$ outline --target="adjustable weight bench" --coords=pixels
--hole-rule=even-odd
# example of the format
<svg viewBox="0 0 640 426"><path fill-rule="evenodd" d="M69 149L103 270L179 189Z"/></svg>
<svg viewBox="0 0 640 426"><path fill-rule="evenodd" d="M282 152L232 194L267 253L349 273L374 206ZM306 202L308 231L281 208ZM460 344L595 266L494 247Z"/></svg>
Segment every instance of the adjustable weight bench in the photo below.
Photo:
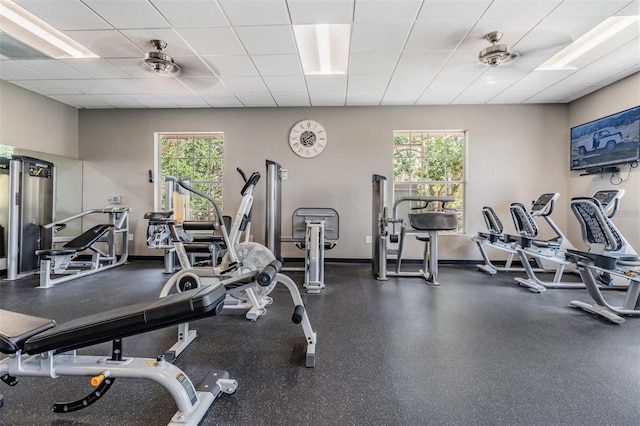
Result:
<svg viewBox="0 0 640 426"><path fill-rule="evenodd" d="M54 234L65 228L67 222L93 214L107 214L110 222L94 226L65 244L59 248L55 246L35 251L36 256L40 257L40 284L37 288L50 288L57 284L125 264L128 258L128 216L130 209L126 207L111 207L111 208L88 210L68 218L45 225L44 229L53 229ZM78 254L87 250L93 251L91 261L83 261L75 260ZM102 251L95 245L99 242L107 243L106 253ZM64 237L54 237L53 243L60 243L67 239ZM121 244L120 255L116 253L118 244ZM54 279L53 275L58 275Z"/></svg>
<svg viewBox="0 0 640 426"><path fill-rule="evenodd" d="M77 319L58 325L52 320L0 309L0 352L9 356L0 360L0 380L11 386L16 385L18 376L38 376L55 378L61 376L89 376L96 390L86 397L74 402L54 404L53 412L72 412L87 407L104 395L117 377L149 379L163 386L174 397L178 410L169 425L197 425L220 393L233 393L237 388L237 382L229 378L225 371L211 371L197 389L183 371L160 356L156 359L140 358L125 358L122 353L122 338L193 320L216 315L221 311L226 293L223 281L220 286L208 286L174 294L158 300L131 305ZM77 355L74 350L113 340L112 356L97 356ZM273 279L274 273L260 279Z"/></svg>

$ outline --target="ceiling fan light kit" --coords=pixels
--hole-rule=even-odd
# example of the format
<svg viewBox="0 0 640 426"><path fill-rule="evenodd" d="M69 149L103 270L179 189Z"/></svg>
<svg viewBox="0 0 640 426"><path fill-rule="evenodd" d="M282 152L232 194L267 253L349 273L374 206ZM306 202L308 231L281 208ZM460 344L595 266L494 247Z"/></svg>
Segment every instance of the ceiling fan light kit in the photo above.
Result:
<svg viewBox="0 0 640 426"><path fill-rule="evenodd" d="M494 31L485 35L484 38L492 43L492 45L480 51L478 57L480 61L492 67L496 67L505 62L513 58L515 54L512 54L508 45L504 44L496 44L502 37L503 33L498 31Z"/></svg>
<svg viewBox="0 0 640 426"><path fill-rule="evenodd" d="M158 50L154 52L149 52L145 54L144 64L149 69L157 74L172 76L179 76L182 71L180 66L174 62L172 57L162 51L167 47L167 43L161 40L151 40L151 44Z"/></svg>

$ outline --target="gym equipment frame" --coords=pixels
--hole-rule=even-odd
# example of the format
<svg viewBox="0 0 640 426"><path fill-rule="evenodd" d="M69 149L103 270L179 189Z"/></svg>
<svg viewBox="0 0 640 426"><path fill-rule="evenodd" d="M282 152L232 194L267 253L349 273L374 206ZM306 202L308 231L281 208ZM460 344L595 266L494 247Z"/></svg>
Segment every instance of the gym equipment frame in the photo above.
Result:
<svg viewBox="0 0 640 426"><path fill-rule="evenodd" d="M372 178L372 234L374 238L372 250L372 264L374 274L378 280L387 280L388 276L403 277L421 277L430 285L440 285L437 281L438 269L438 232L442 230L452 230L457 228L458 219L454 209L447 208L445 204L456 200L451 197L421 197L417 196L400 198L394 202L393 207L392 218L388 218L387 195L387 182L386 177L374 174ZM401 265L405 238L407 234L416 236L417 240L424 242L423 263L423 269L417 272L401 272ZM440 204L438 211L428 211L424 213L409 213L408 218L412 229L407 231L403 219L398 217L399 206L404 203L424 203L411 210L422 210L427 208L430 203ZM387 263L389 255L396 255L396 271L387 271ZM396 226L400 226L400 231L396 232Z"/></svg>
<svg viewBox="0 0 640 426"><path fill-rule="evenodd" d="M60 283L113 268L127 263L128 259L129 207L109 207L108 208L88 210L61 220L42 226L46 230L53 230L52 244L67 242L60 248L56 248L36 250L35 254L40 258L40 285L36 288L50 288ZM67 222L94 214L106 214L108 218L108 223L96 225L82 234L70 240L66 237L54 237L56 233L65 228ZM86 250L93 252L91 261L79 261L74 259ZM107 253L100 250L97 245L99 243L107 243ZM118 256L118 244L121 248Z"/></svg>
<svg viewBox="0 0 640 426"><path fill-rule="evenodd" d="M17 384L20 376L56 378L62 376L89 376L96 389L86 397L73 402L54 404L53 412L68 412L86 408L101 398L118 377L150 379L161 385L172 395L178 409L168 425L197 425L204 416L216 397L222 393L232 394L237 390L237 382L229 377L226 372L212 370L200 386L195 387L183 371L160 356L156 359L146 358L125 358L122 353L122 338L162 328L182 322L217 315L220 311L226 292L223 286L209 286L174 295L148 303L144 302L77 319L58 325L52 320L0 309L0 352L9 356L0 360L0 376L3 383L13 386ZM112 356L92 356L75 354L77 349L113 340ZM258 280L271 280L274 275L266 272Z"/></svg>
<svg viewBox="0 0 640 426"><path fill-rule="evenodd" d="M271 252L265 247L253 242L238 243L241 233L246 231L250 218L253 197L252 192L260 177L259 172L254 172L246 181L241 193L242 201L231 226L231 232L228 233L219 205L213 198L192 187L184 181L178 181L178 185L191 192L208 200L216 212L217 221L216 226L222 237L218 244L227 251L221 267L192 267L186 249L190 243L182 242L178 235L177 221L170 219L170 212L152 212L145 214L154 230L150 234L148 242L155 244L159 239L164 241L162 236L168 235L168 243L176 253L182 269L170 278L164 286L160 294L161 299L174 292L180 292L193 288L218 284L223 282L228 292L223 307L223 311L244 312L247 319L254 321L266 313L266 306L274 301L268 295L278 282L287 287L295 306L292 321L296 324L301 324L307 343L305 363L307 367L315 367L315 349L317 337L311 326L298 289L294 282L287 276L279 273L282 267L281 263L274 260ZM253 248L263 253L268 253L270 264L277 264L276 278L265 285L256 281L258 265L254 265L248 256L238 256L239 253L250 253ZM192 330L186 322L179 325L177 342L164 354L173 361L197 336L197 330ZM223 278L231 274L239 278L230 282ZM158 244L157 248L170 248ZM218 252L212 248L210 252Z"/></svg>

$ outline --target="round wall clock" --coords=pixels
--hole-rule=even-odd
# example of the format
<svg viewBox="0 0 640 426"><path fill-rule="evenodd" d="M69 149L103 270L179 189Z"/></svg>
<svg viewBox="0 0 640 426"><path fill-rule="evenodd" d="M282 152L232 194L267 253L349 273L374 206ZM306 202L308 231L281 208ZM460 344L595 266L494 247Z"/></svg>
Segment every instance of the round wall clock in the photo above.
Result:
<svg viewBox="0 0 640 426"><path fill-rule="evenodd" d="M327 143L327 134L323 126L318 122L314 120L306 119L295 124L292 128L289 135L289 143L292 150L299 156L305 158L312 158L321 154L326 147Z"/></svg>

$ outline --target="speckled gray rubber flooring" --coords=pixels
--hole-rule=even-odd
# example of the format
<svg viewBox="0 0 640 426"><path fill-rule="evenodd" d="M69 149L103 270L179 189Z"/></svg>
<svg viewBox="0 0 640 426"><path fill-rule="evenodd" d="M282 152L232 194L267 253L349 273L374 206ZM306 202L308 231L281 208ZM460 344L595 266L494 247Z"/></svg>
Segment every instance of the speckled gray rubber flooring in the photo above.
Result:
<svg viewBox="0 0 640 426"><path fill-rule="evenodd" d="M201 335L175 362L197 384L212 368L225 370L240 383L236 394L219 396L201 423L207 425L640 425L640 318L631 318L618 326L568 306L571 299L590 301L585 290L552 290L536 295L514 283L512 274L485 275L470 266L440 266L439 287L426 286L421 279L393 278L385 282L375 281L368 264L329 263L326 267L326 287L320 295L305 295L310 320L318 336L316 368L304 368L304 337L301 327L290 322L293 305L286 289L279 285L272 293L274 302L257 322L250 322L238 315L224 315L193 322ZM17 387L0 386L5 405L0 410L0 425L102 426L107 425L167 425L176 408L172 398L160 385L140 379L118 379L106 395L89 408L71 414L54 414L50 410L52 403L79 399L91 391L87 378L20 378ZM36 289L36 278L0 283L0 308L55 319L58 323L100 311L156 298L166 278L160 262L135 261L126 266L62 284L48 290ZM164 352L176 339L175 326L124 339L124 355L151 358ZM79 350L79 354L110 355L110 343ZM299 283L301 273L289 273Z"/></svg>

